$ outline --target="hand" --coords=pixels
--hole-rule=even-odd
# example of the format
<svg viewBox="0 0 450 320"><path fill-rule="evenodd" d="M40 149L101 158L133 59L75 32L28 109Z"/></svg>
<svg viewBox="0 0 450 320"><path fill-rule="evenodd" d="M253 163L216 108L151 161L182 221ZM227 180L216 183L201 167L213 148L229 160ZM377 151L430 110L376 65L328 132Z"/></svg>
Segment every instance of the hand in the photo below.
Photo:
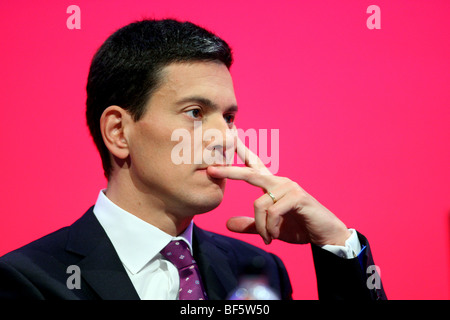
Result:
<svg viewBox="0 0 450 320"><path fill-rule="evenodd" d="M286 242L299 244L312 243L319 245L345 245L345 242L351 234L343 222L304 190L296 183L285 177L274 176L257 156L246 147L241 140L237 138L237 146L236 151L238 155L246 165L245 167L228 166L224 167L209 166L206 173L215 178L227 178L235 180L242 180L250 184L261 188L266 193L254 201L254 218L248 217L232 217L227 222L227 228L234 232L259 234L267 245L275 238ZM275 203L268 194L268 190L275 196Z"/></svg>

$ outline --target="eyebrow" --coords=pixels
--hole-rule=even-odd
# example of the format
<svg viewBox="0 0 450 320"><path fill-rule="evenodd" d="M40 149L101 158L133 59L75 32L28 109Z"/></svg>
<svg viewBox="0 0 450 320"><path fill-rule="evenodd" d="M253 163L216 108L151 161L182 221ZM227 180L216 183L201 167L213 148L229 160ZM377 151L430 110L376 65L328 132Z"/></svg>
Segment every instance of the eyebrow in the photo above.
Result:
<svg viewBox="0 0 450 320"><path fill-rule="evenodd" d="M197 103L212 110L218 110L219 106L211 100L205 97L199 96L190 96L182 99L176 102L177 105L181 105L187 103ZM238 106L236 105L231 105L224 111L229 112L237 112L238 110Z"/></svg>

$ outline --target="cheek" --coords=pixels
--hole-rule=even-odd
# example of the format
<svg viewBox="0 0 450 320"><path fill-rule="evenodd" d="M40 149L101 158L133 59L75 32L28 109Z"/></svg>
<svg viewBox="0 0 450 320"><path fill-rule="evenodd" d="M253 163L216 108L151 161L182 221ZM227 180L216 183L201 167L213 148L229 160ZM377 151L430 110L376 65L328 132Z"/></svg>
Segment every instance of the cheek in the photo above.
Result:
<svg viewBox="0 0 450 320"><path fill-rule="evenodd" d="M203 134L201 126L195 124L193 128L188 128L184 127L175 129L169 133L167 133L169 143L164 145L162 148L171 154L172 163L179 165L181 164L188 165L198 165L203 163L203 151L205 142L203 140Z"/></svg>
<svg viewBox="0 0 450 320"><path fill-rule="evenodd" d="M174 164L171 160L171 151L177 143L176 141L171 141L172 130L158 126L158 125L153 126L146 124L140 126L136 132L132 137L130 147L131 162L141 167L140 169L148 170L152 168L159 170L166 168L170 167Z"/></svg>
<svg viewBox="0 0 450 320"><path fill-rule="evenodd" d="M192 139L190 145L192 155L192 159L194 164L202 164L203 162L203 134L201 126L200 128L196 128L191 132L190 132Z"/></svg>
<svg viewBox="0 0 450 320"><path fill-rule="evenodd" d="M132 137L132 141L135 141L137 146L142 149L150 150L156 153L165 150L172 148L175 142L171 141L172 129L162 125L155 121L149 122L151 123L145 122L141 123L137 126L135 132L137 133ZM164 121L167 122L167 120Z"/></svg>

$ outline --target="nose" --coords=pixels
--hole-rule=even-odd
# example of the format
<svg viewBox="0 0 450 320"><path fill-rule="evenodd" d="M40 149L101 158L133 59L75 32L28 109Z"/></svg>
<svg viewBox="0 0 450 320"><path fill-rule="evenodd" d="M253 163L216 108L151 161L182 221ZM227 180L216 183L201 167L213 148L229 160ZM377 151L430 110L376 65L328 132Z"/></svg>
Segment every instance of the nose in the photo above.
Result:
<svg viewBox="0 0 450 320"><path fill-rule="evenodd" d="M237 134L235 130L230 128L229 124L222 118L220 120L214 121L209 128L205 130L204 134L205 148L204 156L204 160L207 164L214 165L222 165L231 164L232 159L233 159L236 147L236 140Z"/></svg>

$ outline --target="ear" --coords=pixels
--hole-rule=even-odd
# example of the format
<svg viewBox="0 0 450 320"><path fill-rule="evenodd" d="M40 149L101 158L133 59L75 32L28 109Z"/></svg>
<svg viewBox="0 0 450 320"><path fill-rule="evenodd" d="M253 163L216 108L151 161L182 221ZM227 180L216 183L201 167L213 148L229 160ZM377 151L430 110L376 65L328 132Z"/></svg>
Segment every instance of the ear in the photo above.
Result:
<svg viewBox="0 0 450 320"><path fill-rule="evenodd" d="M118 106L113 105L105 109L100 119L100 127L103 140L106 146L112 155L122 160L127 158L129 154L129 150L126 135L126 126L132 121L131 117L127 111Z"/></svg>

